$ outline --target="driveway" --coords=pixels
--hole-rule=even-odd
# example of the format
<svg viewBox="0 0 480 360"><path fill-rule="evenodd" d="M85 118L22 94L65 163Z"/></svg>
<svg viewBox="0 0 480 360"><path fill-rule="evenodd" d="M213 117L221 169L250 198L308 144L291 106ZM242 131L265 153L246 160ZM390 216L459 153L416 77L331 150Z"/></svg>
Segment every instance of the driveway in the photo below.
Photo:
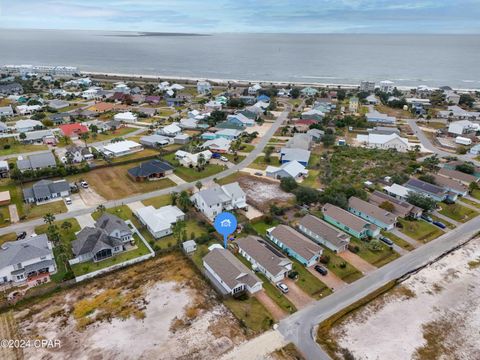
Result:
<svg viewBox="0 0 480 360"><path fill-rule="evenodd" d="M11 223L15 223L19 222L19 216L17 208L18 207L14 204L12 204L8 206L10 217L10 221Z"/></svg>
<svg viewBox="0 0 480 360"><path fill-rule="evenodd" d="M314 268L314 266L312 266L307 268L307 270L320 280L330 288L335 291L344 287L348 284L341 279L335 274L331 271L328 271L328 274L324 276L317 272Z"/></svg>
<svg viewBox="0 0 480 360"><path fill-rule="evenodd" d="M141 201L137 201L127 204L127 205L130 209L133 213L134 212L139 209L144 208L145 206Z"/></svg>
<svg viewBox="0 0 480 360"><path fill-rule="evenodd" d="M178 185L187 183L183 179L173 173L168 175L165 177L171 180L177 184Z"/></svg>
<svg viewBox="0 0 480 360"><path fill-rule="evenodd" d="M289 288L289 292L285 296L294 304L297 309L301 309L305 307L314 301L314 300L305 293L292 279L286 278L282 282L286 284Z"/></svg>
<svg viewBox="0 0 480 360"><path fill-rule="evenodd" d="M347 250L347 251L342 252L338 255L352 265L364 274L367 274L372 272L376 270L377 268L363 259L359 256Z"/></svg>
<svg viewBox="0 0 480 360"><path fill-rule="evenodd" d="M281 308L266 294L265 290L262 290L256 293L255 292L255 297L261 302L272 316L276 322L286 317L288 314Z"/></svg>
<svg viewBox="0 0 480 360"><path fill-rule="evenodd" d="M87 206L95 206L106 203L106 200L90 187L86 189L81 188L79 193L84 202Z"/></svg>
<svg viewBox="0 0 480 360"><path fill-rule="evenodd" d="M87 208L87 206L79 194L78 193L76 194L71 194L70 197L71 201L72 199L72 204L66 206L69 212L71 211L82 210Z"/></svg>
<svg viewBox="0 0 480 360"><path fill-rule="evenodd" d="M74 218L78 221L78 222L80 226L82 229L86 227L94 227L95 220L92 218L91 214L83 214L85 215L80 215Z"/></svg>
<svg viewBox="0 0 480 360"><path fill-rule="evenodd" d="M248 210L246 211L242 211L242 213L246 216L248 220L251 220L260 217L264 215L262 212L251 205L249 203L248 208Z"/></svg>

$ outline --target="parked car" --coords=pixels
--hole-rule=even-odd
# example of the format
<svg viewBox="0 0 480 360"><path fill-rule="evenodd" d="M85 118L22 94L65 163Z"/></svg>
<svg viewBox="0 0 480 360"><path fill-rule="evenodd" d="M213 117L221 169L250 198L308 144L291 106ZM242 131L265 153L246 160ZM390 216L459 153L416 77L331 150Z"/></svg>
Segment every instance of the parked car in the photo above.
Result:
<svg viewBox="0 0 480 360"><path fill-rule="evenodd" d="M22 232L18 234L17 235L16 241L17 240L21 240L25 238L27 234L24 230L23 232Z"/></svg>
<svg viewBox="0 0 480 360"><path fill-rule="evenodd" d="M392 241L386 237L384 236L380 236L379 239L386 244L390 246L393 246L394 245L393 241Z"/></svg>
<svg viewBox="0 0 480 360"><path fill-rule="evenodd" d="M70 197L66 197L65 200L66 205L71 205L72 203L72 199Z"/></svg>
<svg viewBox="0 0 480 360"><path fill-rule="evenodd" d="M288 273L288 278L293 279L291 280L296 280L298 277L298 272L293 270Z"/></svg>
<svg viewBox="0 0 480 360"><path fill-rule="evenodd" d="M279 283L277 283L277 288L278 288L284 293L288 293L289 291L289 289L287 285L281 282Z"/></svg>
<svg viewBox="0 0 480 360"><path fill-rule="evenodd" d="M81 182L80 180L80 186L85 189L89 187L88 183L86 181L82 180Z"/></svg>
<svg viewBox="0 0 480 360"><path fill-rule="evenodd" d="M213 153L212 156L213 159L218 159L222 156L221 155L217 153Z"/></svg>
<svg viewBox="0 0 480 360"><path fill-rule="evenodd" d="M421 218L424 220L431 223L433 222L433 219L429 216L425 214L423 214L422 213Z"/></svg>
<svg viewBox="0 0 480 360"><path fill-rule="evenodd" d="M319 273L324 276L326 276L328 274L328 270L324 267L320 265L315 265L314 269Z"/></svg>
<svg viewBox="0 0 480 360"><path fill-rule="evenodd" d="M263 173L261 172L255 172L254 175L259 176L263 176Z"/></svg>
<svg viewBox="0 0 480 360"><path fill-rule="evenodd" d="M223 156L222 157L221 155L220 160L224 162L228 162L229 160L229 159Z"/></svg>
<svg viewBox="0 0 480 360"><path fill-rule="evenodd" d="M446 227L446 225L439 221L432 221L432 225L433 224L441 228L441 229L445 229Z"/></svg>

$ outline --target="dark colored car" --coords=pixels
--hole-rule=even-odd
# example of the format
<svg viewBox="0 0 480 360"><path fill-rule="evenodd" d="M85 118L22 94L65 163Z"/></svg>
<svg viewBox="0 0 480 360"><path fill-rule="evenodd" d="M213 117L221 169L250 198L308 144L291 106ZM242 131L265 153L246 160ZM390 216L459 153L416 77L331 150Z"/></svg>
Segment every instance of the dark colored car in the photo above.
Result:
<svg viewBox="0 0 480 360"><path fill-rule="evenodd" d="M315 265L314 269L319 273L324 276L326 276L328 274L328 270L324 267L320 265Z"/></svg>
<svg viewBox="0 0 480 360"><path fill-rule="evenodd" d="M380 236L379 239L386 244L390 246L393 246L394 243L391 240L384 236Z"/></svg>
<svg viewBox="0 0 480 360"><path fill-rule="evenodd" d="M433 219L429 216L425 214L423 214L422 213L421 218L424 220L431 223L432 221L433 223Z"/></svg>
<svg viewBox="0 0 480 360"><path fill-rule="evenodd" d="M213 153L212 156L213 159L218 159L222 156L218 153Z"/></svg>
<svg viewBox="0 0 480 360"><path fill-rule="evenodd" d="M23 232L22 232L18 234L17 235L16 241L17 240L21 240L25 238L27 234L24 230Z"/></svg>
<svg viewBox="0 0 480 360"><path fill-rule="evenodd" d="M432 224L433 224L441 228L441 229L445 229L446 227L446 225L439 221L433 221Z"/></svg>

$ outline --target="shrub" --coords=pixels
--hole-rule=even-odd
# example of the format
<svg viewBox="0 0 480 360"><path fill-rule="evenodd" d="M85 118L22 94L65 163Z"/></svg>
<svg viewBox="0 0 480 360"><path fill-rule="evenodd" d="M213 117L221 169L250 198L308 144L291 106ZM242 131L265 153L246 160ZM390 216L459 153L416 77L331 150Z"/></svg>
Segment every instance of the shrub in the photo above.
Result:
<svg viewBox="0 0 480 360"><path fill-rule="evenodd" d="M326 265L330 262L330 256L328 255L322 255L320 258L320 262Z"/></svg>
<svg viewBox="0 0 480 360"><path fill-rule="evenodd" d="M357 245L349 244L348 246L348 250L352 252L353 253L357 253L361 250L360 249Z"/></svg>
<svg viewBox="0 0 480 360"><path fill-rule="evenodd" d="M346 262L342 262L339 266L341 266L339 267L343 269L346 268L347 265Z"/></svg>

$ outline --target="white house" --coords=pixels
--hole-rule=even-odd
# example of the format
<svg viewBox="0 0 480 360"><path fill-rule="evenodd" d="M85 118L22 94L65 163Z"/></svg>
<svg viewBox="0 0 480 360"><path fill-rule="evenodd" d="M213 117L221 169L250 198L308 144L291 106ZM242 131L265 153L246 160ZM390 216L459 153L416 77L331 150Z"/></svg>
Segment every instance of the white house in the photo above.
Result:
<svg viewBox="0 0 480 360"><path fill-rule="evenodd" d="M205 161L209 161L213 155L211 151L207 150L197 153L193 154L182 150L178 150L175 154L175 157L179 162L182 166L187 167L191 167L189 166L196 167L198 164L198 160L200 156L204 156L203 157Z"/></svg>
<svg viewBox="0 0 480 360"><path fill-rule="evenodd" d="M240 238L235 241L238 247L240 255L241 255L251 263L253 269L262 273L272 282L275 283L282 282L292 269L292 261L277 251L273 251L271 246L270 246L260 237L251 235L244 238Z"/></svg>
<svg viewBox="0 0 480 360"><path fill-rule="evenodd" d="M283 164L279 167L267 166L266 171L266 176L276 179L280 179L286 177L291 177L297 180L302 179L308 175L308 171L305 166L294 160Z"/></svg>
<svg viewBox="0 0 480 360"><path fill-rule="evenodd" d="M182 132L181 126L180 128L178 124L179 123L174 122L174 123L168 125L158 130L157 133L163 135L171 137L175 137L177 135Z"/></svg>
<svg viewBox="0 0 480 360"><path fill-rule="evenodd" d="M210 94L212 90L212 85L207 81L199 81L197 84L197 91L198 93L203 95Z"/></svg>
<svg viewBox="0 0 480 360"><path fill-rule="evenodd" d="M114 115L114 120L120 122L132 123L136 123L138 120L137 115L136 115L131 112L123 112Z"/></svg>
<svg viewBox="0 0 480 360"><path fill-rule="evenodd" d="M36 129L37 128L41 128L44 126L43 125L40 121L27 119L25 120L19 120L15 123L14 127L17 132L19 133L23 133L32 131Z"/></svg>
<svg viewBox="0 0 480 360"><path fill-rule="evenodd" d="M189 240L182 243L182 248L184 252L184 253L189 254L195 252L197 248L196 242L193 240Z"/></svg>
<svg viewBox="0 0 480 360"><path fill-rule="evenodd" d="M225 153L229 151L231 144L231 140L230 140L223 138L216 138L216 139L205 141L207 142L203 143L202 148L208 148L211 152Z"/></svg>
<svg viewBox="0 0 480 360"><path fill-rule="evenodd" d="M456 144L465 145L470 145L472 144L472 140L469 138L458 136L455 138L455 142Z"/></svg>
<svg viewBox="0 0 480 360"><path fill-rule="evenodd" d="M191 196L191 200L197 209L201 211L206 217L212 220L220 213L223 211L227 211L235 209L247 209L248 206L246 202L246 195L237 182L223 185L224 186L215 185L210 188L200 191Z"/></svg>
<svg viewBox="0 0 480 360"><path fill-rule="evenodd" d="M9 106L0 107L0 117L3 116L13 116L14 114L13 109L11 105L7 105Z"/></svg>
<svg viewBox="0 0 480 360"><path fill-rule="evenodd" d="M245 292L252 294L256 293L262 289L262 281L227 249L219 248L215 248L203 257L203 264L207 274L207 276L212 278L212 282L216 285L216 288L224 294L236 295Z"/></svg>
<svg viewBox="0 0 480 360"><path fill-rule="evenodd" d="M253 85L248 88L248 94L251 95L255 95L258 91L262 89L261 85L257 83Z"/></svg>
<svg viewBox="0 0 480 360"><path fill-rule="evenodd" d="M480 130L480 126L478 123L474 123L468 120L460 120L462 121L457 121L449 123L448 131L450 134L461 135L468 133L475 132L479 130Z"/></svg>
<svg viewBox="0 0 480 360"><path fill-rule="evenodd" d="M111 143L102 147L98 147L97 150L101 152L105 155L111 157L117 157L131 154L143 150L142 145L133 141L129 140L125 140Z"/></svg>
<svg viewBox="0 0 480 360"><path fill-rule="evenodd" d="M40 105L20 105L16 107L16 109L17 113L21 115L28 115L33 113L42 109L42 106Z"/></svg>
<svg viewBox="0 0 480 360"><path fill-rule="evenodd" d="M460 100L460 95L451 90L447 91L449 90L445 91L445 99L448 104L451 104L458 105Z"/></svg>
<svg viewBox="0 0 480 360"><path fill-rule="evenodd" d="M408 139L400 137L399 135L394 133L389 135L379 134L370 134L366 135L358 134L357 136L357 141L362 144L369 148L390 149L395 149L400 152L404 152L408 151L409 147Z"/></svg>
<svg viewBox="0 0 480 360"><path fill-rule="evenodd" d="M152 235L157 239L172 234L172 225L177 222L185 219L185 214L176 206L169 205L156 209L152 205L135 210L135 214L143 225L144 224Z"/></svg>
<svg viewBox="0 0 480 360"><path fill-rule="evenodd" d="M379 83L380 90L383 92L387 93L391 93L392 92L394 88L394 84L393 82L388 80L384 80Z"/></svg>
<svg viewBox="0 0 480 360"><path fill-rule="evenodd" d="M30 285L37 285L49 281L50 275L57 271L51 244L45 234L30 237L20 240L3 243L0 248L0 284L12 282L15 284L19 284L27 282Z"/></svg>

